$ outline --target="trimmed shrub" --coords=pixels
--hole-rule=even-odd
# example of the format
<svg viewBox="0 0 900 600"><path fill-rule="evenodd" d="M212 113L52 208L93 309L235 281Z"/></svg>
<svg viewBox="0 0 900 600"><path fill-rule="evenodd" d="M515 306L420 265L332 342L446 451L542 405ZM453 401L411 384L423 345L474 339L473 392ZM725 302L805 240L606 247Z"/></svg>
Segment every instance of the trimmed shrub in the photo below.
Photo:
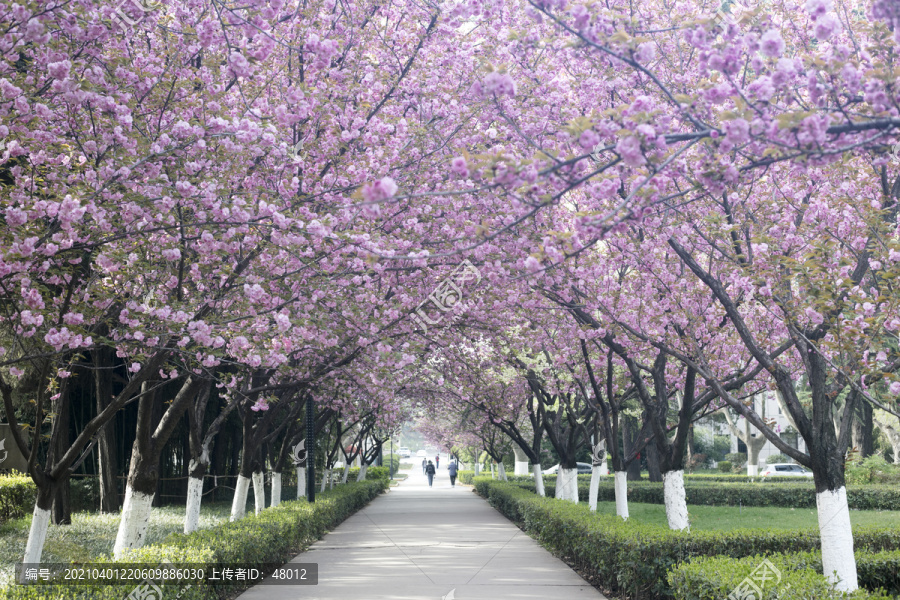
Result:
<svg viewBox="0 0 900 600"><path fill-rule="evenodd" d="M14 472L8 475L0 475L0 523L13 519L22 517L32 512L36 498L37 487L29 476Z"/></svg>
<svg viewBox="0 0 900 600"><path fill-rule="evenodd" d="M732 462L725 460L718 462L718 468L720 472L726 473L730 473L732 469Z"/></svg>
<svg viewBox="0 0 900 600"><path fill-rule="evenodd" d="M764 588L764 595L756 600L766 600L773 598L798 600L810 598L842 597L824 579L820 551L739 558L719 557L703 557L675 566L668 574L668 581L677 600L719 600L726 597L767 558L778 571L781 581ZM870 598L900 595L900 552L894 551L872 553L857 551L856 556L859 585L865 590L852 594L852 598Z"/></svg>
<svg viewBox="0 0 900 600"><path fill-rule="evenodd" d="M765 458L765 462L767 465L779 463L795 463L794 459L784 454L780 453L772 454Z"/></svg>
<svg viewBox="0 0 900 600"><path fill-rule="evenodd" d="M865 484L896 484L900 483L900 465L889 464L882 456L874 455L864 459L850 462L847 466L845 475L848 485Z"/></svg>
<svg viewBox="0 0 900 600"><path fill-rule="evenodd" d="M730 453L725 455L725 460L730 462L737 468L743 467L747 461L747 454L743 453Z"/></svg>
<svg viewBox="0 0 900 600"><path fill-rule="evenodd" d="M719 473L713 474L709 473L691 474L686 473L684 476L685 480L691 480L713 482L739 482L778 483L803 483L812 486L813 482L812 478L801 476L782 476L765 478L757 477L749 477L745 473Z"/></svg>
<svg viewBox="0 0 900 600"><path fill-rule="evenodd" d="M815 488L808 482L788 484L772 485L757 483L721 483L686 479L685 484L688 504L716 506L776 506L792 508L816 508ZM847 487L848 508L859 510L900 510L900 489L893 486L871 485ZM628 483L628 497L630 501L654 504L664 504L663 484L659 482L638 481ZM600 482L598 490L598 501L615 501L614 483L608 478ZM579 480L579 497L587 498L590 480ZM510 481L533 492L535 486L531 480ZM545 482L545 493L551 497L555 491L555 480Z"/></svg>
<svg viewBox="0 0 900 600"><path fill-rule="evenodd" d="M390 476L389 469L385 466L381 467L373 466L368 466L366 473L366 480L375 480L377 479L388 480ZM359 473L359 468L350 468L348 476L348 482L355 481ZM394 474L396 475L397 471L395 469Z"/></svg>
<svg viewBox="0 0 900 600"><path fill-rule="evenodd" d="M558 555L568 557L581 571L595 575L609 590L636 598L669 598L672 594L666 575L673 566L700 557L722 555L740 558L762 554L811 551L819 548L818 530L737 529L728 531L706 531L690 532L676 531L631 520L626 522L613 515L600 515L590 512L586 505L539 497L519 485L478 477L475 481L476 491L507 517L524 525L525 530L543 545ZM854 530L854 545L859 550L877 551L900 549L900 528L878 528L868 527Z"/></svg>
<svg viewBox="0 0 900 600"><path fill-rule="evenodd" d="M303 500L284 502L260 513L217 527L195 531L190 534L172 534L161 543L129 552L120 562L154 564L170 562L175 565L190 563L285 563L294 555L369 502L388 487L386 479L375 479L341 485L318 496L314 505ZM91 585L84 586L15 585L0 590L0 600L56 600L62 598L120 600L130 592L129 586ZM213 584L203 584L184 588L176 583L163 586L165 598L177 597L181 600L203 600L226 597L241 589L240 585L217 586Z"/></svg>

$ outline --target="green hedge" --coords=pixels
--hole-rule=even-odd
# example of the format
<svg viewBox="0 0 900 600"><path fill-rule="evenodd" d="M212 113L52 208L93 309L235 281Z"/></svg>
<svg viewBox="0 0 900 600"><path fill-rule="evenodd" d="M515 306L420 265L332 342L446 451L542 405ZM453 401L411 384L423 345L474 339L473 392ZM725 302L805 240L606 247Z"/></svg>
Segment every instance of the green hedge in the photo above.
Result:
<svg viewBox="0 0 900 600"><path fill-rule="evenodd" d="M688 504L718 506L773 506L793 508L816 508L815 487L803 484L769 486L752 483L721 483L685 480L685 486ZM847 487L848 508L859 510L900 510L900 489L894 486L868 485ZM628 497L630 501L654 504L664 504L663 484L659 482L636 481L628 483ZM615 501L614 483L607 478L600 482L598 490L598 501ZM589 481L579 480L579 497L587 499L589 491ZM533 482L526 480L518 480L512 483L533 491ZM545 493L551 497L555 492L555 482L545 482Z"/></svg>
<svg viewBox="0 0 900 600"><path fill-rule="evenodd" d="M132 551L122 558L120 562L153 564L170 562L175 565L189 563L285 563L299 551L368 503L388 486L385 479L376 479L342 485L318 495L314 505L304 500L285 502L276 507L266 509L258 515L250 515L240 520L217 527L195 531L190 534L172 534L161 543ZM95 585L91 586L25 586L16 585L0 590L0 600L56 600L60 598L85 599L121 600L131 591L128 586ZM223 597L241 588L235 585L226 586L200 585L184 589L177 585L164 586L164 598L173 598L178 595L179 600L204 600Z"/></svg>
<svg viewBox="0 0 900 600"><path fill-rule="evenodd" d="M374 480L379 479L388 480L390 474L387 466L380 467L374 466L368 466L366 473L366 480ZM348 482L355 481L359 472L359 468L351 468L349 471ZM396 470L394 472L396 475Z"/></svg>
<svg viewBox="0 0 900 600"><path fill-rule="evenodd" d="M667 579L677 600L720 600L727 597L736 586L766 559L780 572L781 580L774 586L767 586L764 590L767 594L757 600L773 598L797 600L813 598L827 597L832 594L831 588L822 576L823 570L820 551L748 557L736 559L727 557L703 557L678 565L669 572ZM857 551L856 556L859 585L866 590L879 590L875 593L896 596L900 595L900 551L871 552ZM853 596L867 597L864 592Z"/></svg>
<svg viewBox="0 0 900 600"><path fill-rule="evenodd" d="M738 529L727 531L680 532L631 520L626 522L615 516L591 513L585 503L577 504L540 497L516 484L493 481L479 476L475 481L476 491L510 519L524 524L525 530L542 544L558 555L567 557L582 571L593 575L613 592L635 598L668 598L672 593L665 574L674 566L697 557L724 555L739 558L761 554L811 551L820 548L817 530ZM900 549L900 528L859 528L854 531L855 548L874 552Z"/></svg>
<svg viewBox="0 0 900 600"><path fill-rule="evenodd" d="M458 482L463 484L472 485L475 474L473 470L464 470L458 471L457 478Z"/></svg>
<svg viewBox="0 0 900 600"><path fill-rule="evenodd" d="M13 519L22 517L32 512L36 497L36 486L29 476L14 472L8 475L0 475L0 523Z"/></svg>

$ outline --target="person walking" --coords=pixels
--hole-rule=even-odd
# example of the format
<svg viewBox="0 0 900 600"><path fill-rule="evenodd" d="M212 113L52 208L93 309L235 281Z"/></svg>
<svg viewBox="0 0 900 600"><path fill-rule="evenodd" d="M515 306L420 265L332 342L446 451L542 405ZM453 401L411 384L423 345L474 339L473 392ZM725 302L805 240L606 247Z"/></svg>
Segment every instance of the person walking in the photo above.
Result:
<svg viewBox="0 0 900 600"><path fill-rule="evenodd" d="M439 468L439 463L440 457L439 453L436 457L435 462L435 467L438 468Z"/></svg>
<svg viewBox="0 0 900 600"><path fill-rule="evenodd" d="M425 472L427 473L429 487L432 487L433 481L436 471L434 464L428 460Z"/></svg>
<svg viewBox="0 0 900 600"><path fill-rule="evenodd" d="M451 487L455 487L455 481L457 476L458 470L458 464L455 462L451 462L448 466L448 471L451 483Z"/></svg>

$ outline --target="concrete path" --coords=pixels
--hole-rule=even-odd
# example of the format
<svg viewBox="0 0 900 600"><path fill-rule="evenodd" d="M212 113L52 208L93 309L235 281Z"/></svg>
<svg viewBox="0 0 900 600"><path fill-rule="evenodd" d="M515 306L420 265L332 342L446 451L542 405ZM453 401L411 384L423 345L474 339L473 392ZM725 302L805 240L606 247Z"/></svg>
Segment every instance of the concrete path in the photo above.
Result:
<svg viewBox="0 0 900 600"><path fill-rule="evenodd" d="M420 467L414 466L409 478L351 517L290 562L318 563L318 586L258 585L239 596L239 600L269 600L324 599L347 600L403 599L464 600L541 599L552 598L606 600L603 596L566 565L541 547L466 486L451 488L443 459L434 486L430 489Z"/></svg>

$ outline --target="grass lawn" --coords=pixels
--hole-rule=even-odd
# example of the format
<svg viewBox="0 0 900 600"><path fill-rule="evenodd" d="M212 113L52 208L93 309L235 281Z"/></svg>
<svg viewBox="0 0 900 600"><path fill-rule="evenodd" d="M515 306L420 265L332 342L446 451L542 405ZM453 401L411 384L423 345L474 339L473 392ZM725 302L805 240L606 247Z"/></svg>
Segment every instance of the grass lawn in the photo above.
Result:
<svg viewBox="0 0 900 600"><path fill-rule="evenodd" d="M50 525L43 552L43 562L89 561L112 553L120 519L120 514L103 514L83 512L72 514L72 524L64 526ZM24 553L32 517L30 516L12 520L0 525L0 586L9 583L12 577L14 563L22 560ZM185 506L153 507L147 533L146 546L161 541L171 533L183 531ZM229 521L231 502L204 503L201 508L199 528L209 528Z"/></svg>
<svg viewBox="0 0 900 600"><path fill-rule="evenodd" d="M781 529L818 528L817 511L811 508L798 509L779 507L752 507L704 506L688 504L688 508L692 530L727 530L739 528L774 528ZM852 526L872 525L885 526L897 526L900 522L900 511L886 511L872 510L868 511L850 510L850 517ZM629 518L667 528L667 523L664 505L629 502ZM598 502L597 513L615 515L615 502Z"/></svg>

